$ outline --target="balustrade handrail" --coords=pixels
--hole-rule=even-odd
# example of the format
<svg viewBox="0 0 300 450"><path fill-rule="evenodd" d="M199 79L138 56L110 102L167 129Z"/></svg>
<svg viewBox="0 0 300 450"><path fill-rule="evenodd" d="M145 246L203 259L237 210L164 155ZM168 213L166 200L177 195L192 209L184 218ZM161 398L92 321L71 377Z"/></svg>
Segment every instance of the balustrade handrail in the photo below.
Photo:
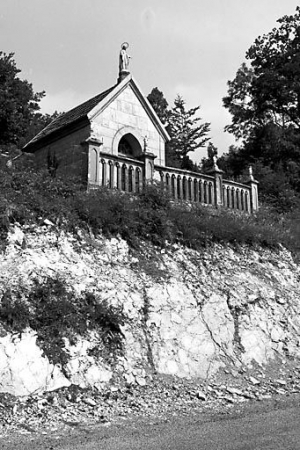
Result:
<svg viewBox="0 0 300 450"><path fill-rule="evenodd" d="M205 179L209 181L214 181L214 176L197 172L172 167L155 165L155 170L159 171L160 172L167 172L179 175L190 177Z"/></svg>
<svg viewBox="0 0 300 450"><path fill-rule="evenodd" d="M250 189L249 185L239 182L232 180L223 179L222 181L223 185L227 185L235 187L240 187L244 189L250 190Z"/></svg>
<svg viewBox="0 0 300 450"><path fill-rule="evenodd" d="M101 151L100 155L100 159L102 158L106 160L112 160L116 162L123 163L140 167L141 169L144 167L144 163L143 162L136 159L125 157L127 156L114 155L110 153L103 152Z"/></svg>

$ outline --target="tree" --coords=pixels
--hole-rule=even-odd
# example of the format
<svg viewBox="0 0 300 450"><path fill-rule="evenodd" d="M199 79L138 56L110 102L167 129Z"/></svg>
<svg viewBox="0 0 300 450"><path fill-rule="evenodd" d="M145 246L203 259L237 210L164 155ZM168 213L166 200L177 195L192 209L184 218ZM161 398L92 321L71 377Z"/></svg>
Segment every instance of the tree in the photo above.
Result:
<svg viewBox="0 0 300 450"><path fill-rule="evenodd" d="M169 120L167 129L170 135L171 139L170 143L168 145L168 152L174 156L179 162L182 169L190 168L189 158L189 154L199 148L204 147L209 138L207 135L210 130L210 123L200 123L202 119L194 115L200 110L200 106L186 110L185 102L181 96L178 94L174 101L174 105L169 114Z"/></svg>
<svg viewBox="0 0 300 450"><path fill-rule="evenodd" d="M1 147L6 146L10 147L12 143L20 147L31 137L29 131L34 128L34 131L40 130L49 119L38 112L40 108L39 101L45 96L44 92L35 93L31 84L26 80L22 80L17 76L20 72L13 58L14 53L6 54L0 51L0 143Z"/></svg>
<svg viewBox="0 0 300 450"><path fill-rule="evenodd" d="M251 68L244 63L238 71L234 80L228 82L229 89L227 97L223 99L224 105L232 115L232 124L226 127L227 131L231 132L238 138L248 139L250 134L258 128L271 122L281 129L287 130L291 127L299 130L300 122L300 7L297 7L295 16L285 16L278 20L279 28L274 28L270 33L257 38L246 54L246 58L250 61Z"/></svg>
<svg viewBox="0 0 300 450"><path fill-rule="evenodd" d="M168 120L169 111L168 108L168 103L164 96L163 92L161 91L156 87L155 86L147 97L148 100L162 122L164 125Z"/></svg>
<svg viewBox="0 0 300 450"><path fill-rule="evenodd" d="M237 174L238 169L242 172L249 163L256 164L259 160L259 167L265 167L260 172L262 176L260 190L266 193L270 191L271 183L266 181L277 174L279 179L283 180L282 189L287 193L286 184L290 184L290 189L300 192L300 7L296 7L296 13L292 16L285 16L278 20L279 26L263 36L258 37L246 53L246 57L250 64L243 64L238 70L234 80L228 82L228 94L223 100L224 105L232 115L232 123L224 129L234 134L237 139L243 139L239 151L229 153L226 160L227 168ZM268 177L264 176L263 173L268 173Z"/></svg>

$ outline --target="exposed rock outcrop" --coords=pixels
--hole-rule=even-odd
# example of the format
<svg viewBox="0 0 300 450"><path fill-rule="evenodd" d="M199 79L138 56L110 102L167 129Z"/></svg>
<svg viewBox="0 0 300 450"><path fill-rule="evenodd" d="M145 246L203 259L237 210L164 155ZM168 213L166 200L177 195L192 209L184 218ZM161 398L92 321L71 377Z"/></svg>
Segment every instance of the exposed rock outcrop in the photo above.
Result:
<svg viewBox="0 0 300 450"><path fill-rule="evenodd" d="M122 306L127 321L121 327L124 338L124 352L112 364L90 352L97 346L98 336L93 330L88 337L80 337L74 345L66 342L69 360L64 370L50 363L36 344L36 337L32 329L20 334L10 334L1 326L0 349L0 391L20 395L76 384L82 386L96 385L100 388L112 378L120 377L127 382L142 385L147 382L147 375L152 371L184 377L212 378L220 368L229 366L239 368L256 363L263 366L273 359L300 358L300 282L300 268L284 248L279 251L245 248L235 250L229 246L215 245L197 252L177 245L162 250L146 247L139 253L132 253L124 240L88 237L81 234L75 237L58 230L50 224L40 227L14 227L9 234L7 248L0 258L0 295L9 289L12 294L21 293L25 301L35 279L59 276L77 296L86 291L95 293L100 300L116 306Z"/></svg>

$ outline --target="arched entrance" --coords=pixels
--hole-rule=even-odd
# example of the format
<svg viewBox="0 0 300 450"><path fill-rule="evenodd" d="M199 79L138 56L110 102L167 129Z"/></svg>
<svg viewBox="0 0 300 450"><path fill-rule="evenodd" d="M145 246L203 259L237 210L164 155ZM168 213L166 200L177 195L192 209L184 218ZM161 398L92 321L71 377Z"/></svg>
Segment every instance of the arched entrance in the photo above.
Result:
<svg viewBox="0 0 300 450"><path fill-rule="evenodd" d="M142 151L142 149L140 143L136 137L132 134L130 133L126 133L128 134L123 135L119 142L118 147L118 154L129 157L130 158L137 158L141 155Z"/></svg>

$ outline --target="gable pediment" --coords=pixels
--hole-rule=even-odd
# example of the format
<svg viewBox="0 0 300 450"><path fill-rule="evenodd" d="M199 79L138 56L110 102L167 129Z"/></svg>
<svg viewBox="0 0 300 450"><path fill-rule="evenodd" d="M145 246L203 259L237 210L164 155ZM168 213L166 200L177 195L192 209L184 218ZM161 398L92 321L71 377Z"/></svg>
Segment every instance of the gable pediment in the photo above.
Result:
<svg viewBox="0 0 300 450"><path fill-rule="evenodd" d="M119 101L123 103L124 112L127 111L134 115L135 114L134 105L137 109L138 103L148 118L161 136L165 142L171 140L164 126L160 120L149 102L143 94L141 90L130 74L120 83L88 113L88 119L92 122L108 108L114 103Z"/></svg>

